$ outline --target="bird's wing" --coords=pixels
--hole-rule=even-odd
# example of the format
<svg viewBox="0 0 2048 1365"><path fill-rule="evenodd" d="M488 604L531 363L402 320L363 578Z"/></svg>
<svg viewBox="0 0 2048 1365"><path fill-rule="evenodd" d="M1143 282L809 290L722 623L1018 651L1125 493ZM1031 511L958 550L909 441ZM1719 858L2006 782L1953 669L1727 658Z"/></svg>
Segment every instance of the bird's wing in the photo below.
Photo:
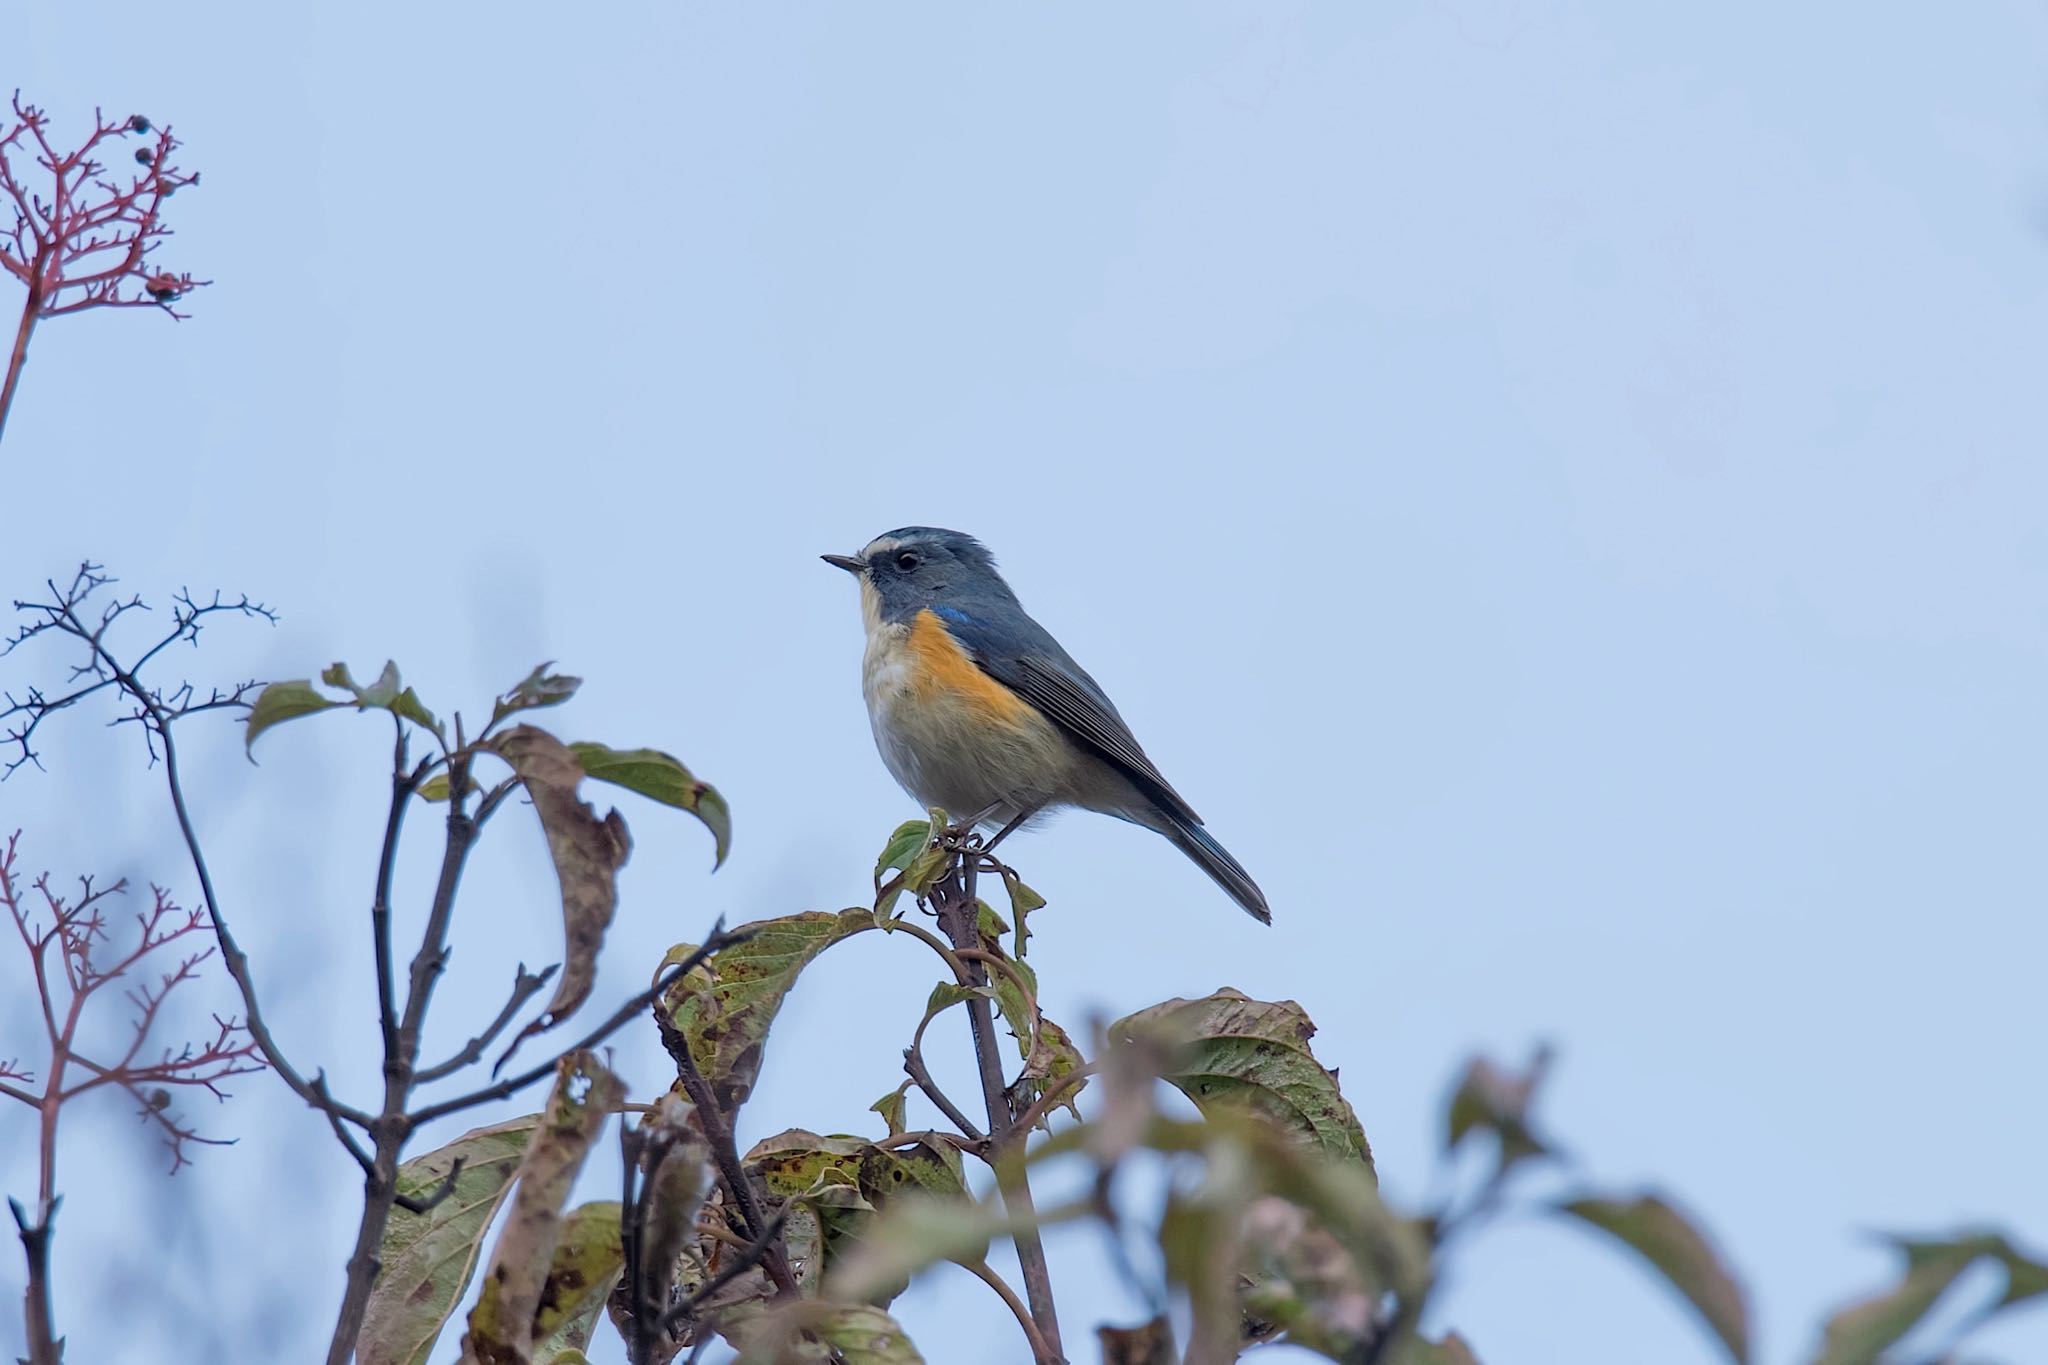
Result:
<svg viewBox="0 0 2048 1365"><path fill-rule="evenodd" d="M947 606L934 612L984 672L1020 695L1084 747L1112 765L1163 807L1198 825L1200 818L1157 769L1100 687L1042 627L1012 607L1020 622L1001 632L976 615Z"/></svg>

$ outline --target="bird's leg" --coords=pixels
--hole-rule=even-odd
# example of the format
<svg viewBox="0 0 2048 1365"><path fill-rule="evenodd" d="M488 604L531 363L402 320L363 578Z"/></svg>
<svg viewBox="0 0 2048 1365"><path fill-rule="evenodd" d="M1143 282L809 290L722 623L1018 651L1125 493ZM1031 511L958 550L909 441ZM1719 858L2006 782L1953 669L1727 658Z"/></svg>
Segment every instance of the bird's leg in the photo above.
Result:
<svg viewBox="0 0 2048 1365"><path fill-rule="evenodd" d="M992 852L996 846L1011 833L1037 814L1043 809L1043 802L1022 810L981 847L980 852L985 855Z"/></svg>
<svg viewBox="0 0 2048 1365"><path fill-rule="evenodd" d="M1004 803L999 801L987 806L969 817L955 821L939 832L941 838L957 846L965 846L973 837L978 826L1001 809Z"/></svg>
<svg viewBox="0 0 2048 1365"><path fill-rule="evenodd" d="M993 856L993 851L1001 841L1036 815L1043 809L1043 802L1022 810L985 842L977 841L966 848L968 857L963 860L963 868L969 895L972 897L975 873L983 872L998 874L1007 878L1015 875L1005 864Z"/></svg>

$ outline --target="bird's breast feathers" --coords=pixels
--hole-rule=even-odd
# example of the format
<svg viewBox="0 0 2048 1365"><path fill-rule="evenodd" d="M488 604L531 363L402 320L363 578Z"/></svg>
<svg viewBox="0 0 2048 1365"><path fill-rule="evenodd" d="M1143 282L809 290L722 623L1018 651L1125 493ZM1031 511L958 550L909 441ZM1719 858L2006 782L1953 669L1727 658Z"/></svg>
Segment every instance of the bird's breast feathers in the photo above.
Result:
<svg viewBox="0 0 2048 1365"><path fill-rule="evenodd" d="M1031 707L1006 686L987 675L931 609L923 609L909 623L881 621L878 613L869 616L864 667L864 690L872 713L889 712L892 719L906 708L918 710L933 709L935 721L941 714L949 724L980 724L1015 728L1043 722Z"/></svg>

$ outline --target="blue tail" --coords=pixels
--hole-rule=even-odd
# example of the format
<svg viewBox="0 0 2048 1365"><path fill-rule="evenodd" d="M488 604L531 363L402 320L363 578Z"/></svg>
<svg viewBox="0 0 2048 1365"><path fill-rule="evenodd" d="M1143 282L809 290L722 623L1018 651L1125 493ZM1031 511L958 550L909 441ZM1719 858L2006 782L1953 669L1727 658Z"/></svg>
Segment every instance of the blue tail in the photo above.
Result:
<svg viewBox="0 0 2048 1365"><path fill-rule="evenodd" d="M1166 826L1162 832L1250 914L1262 923L1271 924L1271 917L1266 898L1248 873L1200 823L1183 818L1178 813L1161 810Z"/></svg>

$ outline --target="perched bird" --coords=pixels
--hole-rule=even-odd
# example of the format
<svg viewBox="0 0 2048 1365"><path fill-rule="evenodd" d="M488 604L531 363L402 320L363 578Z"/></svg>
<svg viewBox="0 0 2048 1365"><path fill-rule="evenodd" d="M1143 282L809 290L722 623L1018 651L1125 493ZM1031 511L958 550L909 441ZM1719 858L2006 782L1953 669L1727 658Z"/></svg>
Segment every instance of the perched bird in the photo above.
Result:
<svg viewBox="0 0 2048 1365"><path fill-rule="evenodd" d="M879 536L856 555L823 554L822 559L857 576L866 631L863 688L878 749L891 774L918 802L943 809L964 828L995 828L995 841L1049 808L1075 806L1112 815L1164 834L1254 917L1270 924L1266 898L1243 867L1205 830L1199 817L1152 764L1103 690L1023 608L980 541L957 531L910 526Z"/></svg>

